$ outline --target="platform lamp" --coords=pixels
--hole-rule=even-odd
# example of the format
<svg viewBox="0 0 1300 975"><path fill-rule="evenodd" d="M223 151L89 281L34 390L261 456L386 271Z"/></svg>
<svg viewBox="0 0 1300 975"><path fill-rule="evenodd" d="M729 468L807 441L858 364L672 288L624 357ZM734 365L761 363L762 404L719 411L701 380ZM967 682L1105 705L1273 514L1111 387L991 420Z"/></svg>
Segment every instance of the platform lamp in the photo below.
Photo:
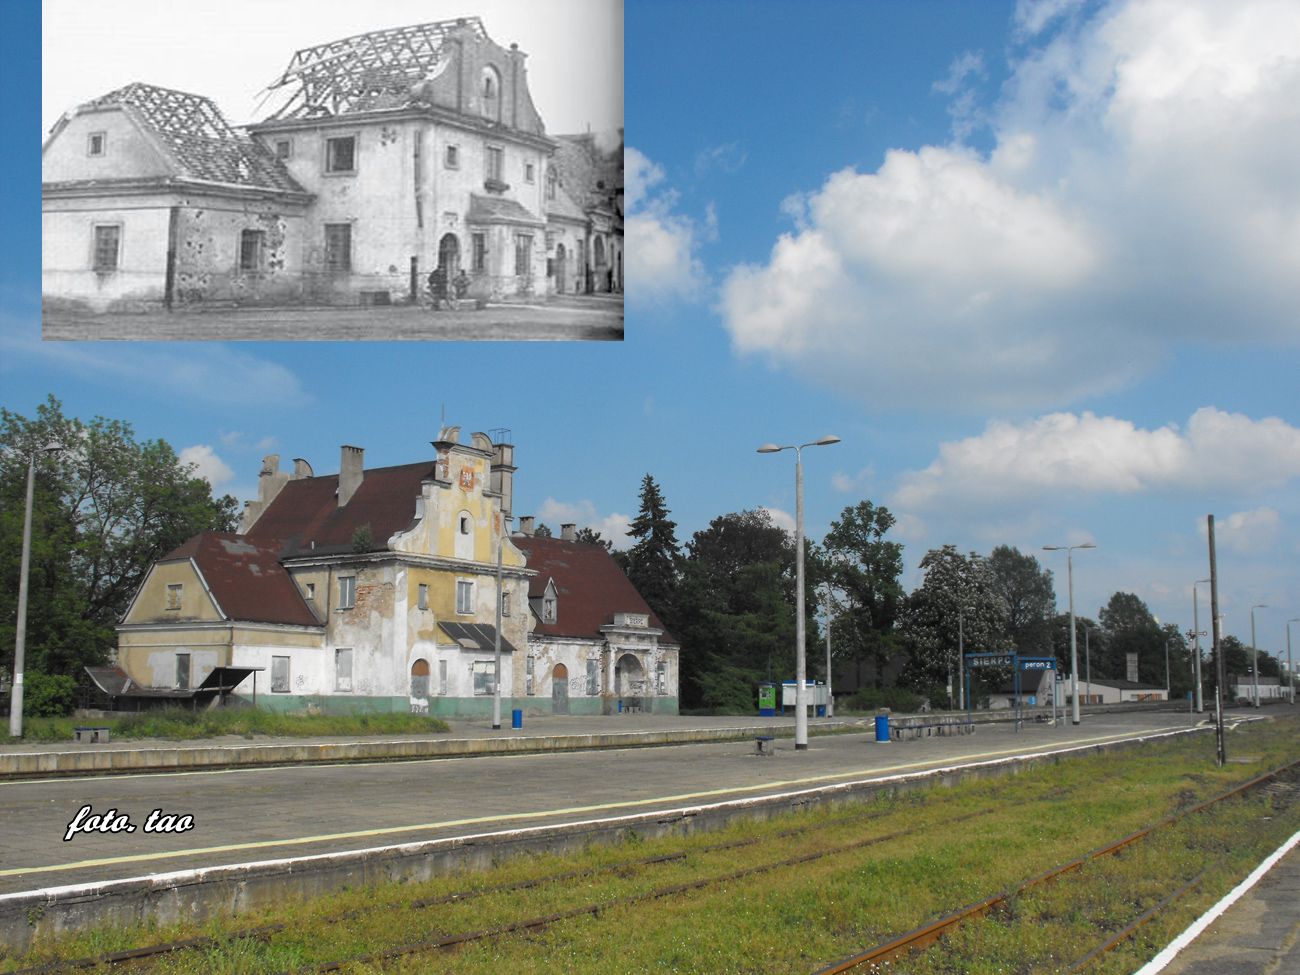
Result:
<svg viewBox="0 0 1300 975"><path fill-rule="evenodd" d="M19 588L15 630L15 648L9 731L10 737L21 738L23 733L23 708L26 620L34 490L34 476L37 453L52 455L64 448L58 442L50 442L42 447L29 453L21 554Z"/></svg>
<svg viewBox="0 0 1300 975"><path fill-rule="evenodd" d="M1094 543L1085 543L1073 546L1043 546L1044 551L1067 551L1070 628L1072 719L1073 726L1081 723L1077 675L1077 639L1074 608L1072 572L1072 552L1077 549L1089 549L1097 547Z"/></svg>
<svg viewBox="0 0 1300 975"><path fill-rule="evenodd" d="M1251 640L1254 705L1257 710L1260 706L1258 670L1256 639L1254 610L1258 608L1268 608L1267 604L1256 604L1251 606L1250 612L1251 626Z"/></svg>
<svg viewBox="0 0 1300 975"><path fill-rule="evenodd" d="M816 441L799 445L786 445L766 444L756 449L760 453L776 453L786 450L794 450L796 454L796 564L797 568L796 595L796 706L795 745L796 751L808 749L808 720L806 712L806 668L805 645L806 636L804 574L803 494L802 448L812 446L830 445L841 442L839 437L825 436Z"/></svg>
<svg viewBox="0 0 1300 975"><path fill-rule="evenodd" d="M1293 707L1295 703L1295 673L1292 655L1291 634L1290 624L1294 622L1300 622L1300 617L1290 619L1286 622L1287 640L1287 669L1288 679L1289 701Z"/></svg>

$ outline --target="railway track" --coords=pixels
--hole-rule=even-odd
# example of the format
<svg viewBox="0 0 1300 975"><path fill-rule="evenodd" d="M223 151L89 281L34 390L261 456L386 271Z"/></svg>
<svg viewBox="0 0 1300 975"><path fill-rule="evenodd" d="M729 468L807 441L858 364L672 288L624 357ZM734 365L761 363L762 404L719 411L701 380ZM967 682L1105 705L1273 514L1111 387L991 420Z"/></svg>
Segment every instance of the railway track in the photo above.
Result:
<svg viewBox="0 0 1300 975"><path fill-rule="evenodd" d="M624 896L597 900L553 912L457 932L440 933L341 961L328 961L283 970L293 975L337 971L350 965L380 966L408 956L440 953L521 933L535 933L563 922L718 888L749 878L877 846L909 835L908 829L864 837L705 876L684 883L660 884ZM1154 833L1223 802L1278 781L1280 776L1294 775L1300 761L1248 781L1213 798L1184 809L1007 890L938 919L890 941L819 970L817 975L857 970L868 971L932 945L960 925L1001 910L1013 898L1138 844ZM612 874L624 877L665 865L703 858L712 853L736 850L777 839L790 839L827 828L827 822L783 831L763 839L748 838L650 857L636 858L507 883L476 887L393 905L391 909L411 912L415 928L428 925L418 914L436 907L496 894L507 894L571 881L590 880ZM217 949L241 940L268 942L287 927L284 923L250 928L219 938L193 938L24 968L13 975L42 975L95 968L131 971L167 955ZM1078 962L1073 971L1081 971L1201 881L1199 874L1133 925ZM928 829L949 830L1001 809L1000 803L931 824ZM335 914L326 920L341 926L363 917L370 911L357 910ZM830 822L864 822L876 817L855 810Z"/></svg>

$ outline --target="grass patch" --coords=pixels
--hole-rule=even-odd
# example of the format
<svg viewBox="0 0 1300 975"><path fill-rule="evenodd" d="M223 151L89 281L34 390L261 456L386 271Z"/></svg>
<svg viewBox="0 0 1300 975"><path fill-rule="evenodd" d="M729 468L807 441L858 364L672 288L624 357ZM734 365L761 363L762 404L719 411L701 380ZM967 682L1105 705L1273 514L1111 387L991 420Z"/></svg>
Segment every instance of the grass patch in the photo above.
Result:
<svg viewBox="0 0 1300 975"><path fill-rule="evenodd" d="M286 971L336 960L357 959L416 941L599 905L600 912L440 953L428 952L377 962L353 961L347 972L485 973L506 971L739 973L810 972L1005 889L1297 757L1297 720L1274 720L1241 728L1232 734L1238 754L1248 744L1253 764L1214 767L1212 737L1204 735L1045 764L1010 776L734 825L724 830L593 847L578 855L526 855L480 872L459 872L423 882L372 886L198 926L92 932L44 944L13 966L207 934L222 939L218 946L172 955L130 970L169 973ZM1026 891L1003 914L964 928L936 949L893 969L927 974L1061 971L1193 875L1206 874L1199 891L1095 971L1130 972L1300 826L1300 802L1288 801L1282 789L1224 803L1059 883ZM240 935L264 923L284 926L262 940ZM780 861L832 850L831 854L786 867ZM701 880L713 881L697 890L672 890Z"/></svg>
<svg viewBox="0 0 1300 975"><path fill-rule="evenodd" d="M192 711L173 708L135 713L103 719L51 718L25 719L23 740L34 742L65 742L73 739L73 728L81 726L109 726L113 738L187 740L233 735L245 737L293 737L447 732L450 727L442 720L431 716L402 713L367 713L347 715L293 714L248 707Z"/></svg>

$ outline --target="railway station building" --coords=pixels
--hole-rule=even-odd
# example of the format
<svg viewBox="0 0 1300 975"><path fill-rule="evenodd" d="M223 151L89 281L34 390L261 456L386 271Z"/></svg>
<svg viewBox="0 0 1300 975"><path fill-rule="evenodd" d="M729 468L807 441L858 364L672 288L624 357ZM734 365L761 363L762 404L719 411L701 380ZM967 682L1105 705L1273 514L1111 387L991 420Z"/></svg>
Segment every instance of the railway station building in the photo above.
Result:
<svg viewBox="0 0 1300 975"><path fill-rule="evenodd" d="M273 106L261 120L236 128L206 96L136 82L67 111L51 131L42 148L43 294L47 307L100 311L290 304L384 305L417 300L435 267L453 282L464 272L468 298L506 300L622 289L622 134L608 137L618 145L598 149L592 136L551 137L531 97L525 52L493 42L479 18L467 17L361 34L297 51L267 92Z"/></svg>
<svg viewBox="0 0 1300 975"><path fill-rule="evenodd" d="M343 446L338 475L317 476L302 458L285 472L274 455L263 460L257 499L247 503L239 533L202 532L152 565L119 626L116 660L91 674L116 706L145 706L162 698L198 706L233 694L268 709L335 711L411 711L462 717L490 713L493 701L497 610L500 602L503 706L531 713L612 713L628 708L677 713L678 647L604 547L577 542L569 525L561 538L537 538L525 518L521 534L509 534L514 477L513 446L478 432L462 444L458 428L445 428L434 442L432 460L366 471L362 448Z"/></svg>

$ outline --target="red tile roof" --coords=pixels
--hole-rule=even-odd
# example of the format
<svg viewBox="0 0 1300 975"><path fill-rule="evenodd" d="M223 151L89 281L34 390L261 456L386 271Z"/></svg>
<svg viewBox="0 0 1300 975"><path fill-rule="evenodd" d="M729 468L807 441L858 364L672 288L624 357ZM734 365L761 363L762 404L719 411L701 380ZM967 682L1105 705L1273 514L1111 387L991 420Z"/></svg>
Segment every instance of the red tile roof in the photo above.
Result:
<svg viewBox="0 0 1300 975"><path fill-rule="evenodd" d="M289 481L257 520L246 536L251 541L278 546L281 558L313 554L330 554L356 551L357 531L368 527L371 541L360 551L384 551L389 538L397 532L409 530L415 522L416 502L422 495L421 482L434 476L435 465L432 460L412 464L364 471L363 480L353 496L345 506L339 507L337 501L339 475L330 475Z"/></svg>
<svg viewBox="0 0 1300 975"><path fill-rule="evenodd" d="M541 599L549 581L554 578L558 597L556 623L537 622L533 634L602 639L601 627L613 623L615 613L648 614L653 627L664 629L662 622L655 616L622 570L603 546L535 536L512 536L511 542L525 554L528 567L538 573L530 579L529 599ZM676 644L676 640L665 631L660 642Z"/></svg>
<svg viewBox="0 0 1300 975"><path fill-rule="evenodd" d="M193 559L225 617L230 620L317 626L321 624L289 574L279 562L277 545L259 544L234 533L203 532L179 546L160 561Z"/></svg>

